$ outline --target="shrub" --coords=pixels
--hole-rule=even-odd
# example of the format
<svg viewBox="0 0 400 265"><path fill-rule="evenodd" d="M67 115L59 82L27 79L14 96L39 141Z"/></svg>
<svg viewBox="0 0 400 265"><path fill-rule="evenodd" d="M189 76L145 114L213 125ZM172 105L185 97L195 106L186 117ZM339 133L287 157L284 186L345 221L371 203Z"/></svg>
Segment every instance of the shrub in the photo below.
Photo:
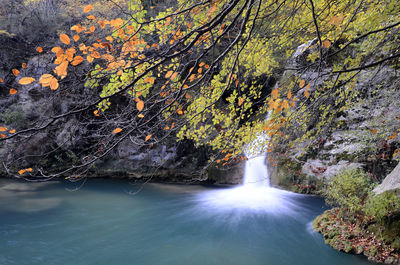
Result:
<svg viewBox="0 0 400 265"><path fill-rule="evenodd" d="M385 216L390 216L396 209L400 209L400 200L394 191L386 191L382 193L375 195L371 195L368 199L366 203L365 212L369 215L375 217L378 221L382 221Z"/></svg>
<svg viewBox="0 0 400 265"><path fill-rule="evenodd" d="M343 171L334 177L332 181L328 185L326 193L326 198L328 203L334 206L339 206L344 208L351 213L359 212L363 209L363 205L366 198L370 189L370 179L368 175L362 170L358 169L348 170Z"/></svg>

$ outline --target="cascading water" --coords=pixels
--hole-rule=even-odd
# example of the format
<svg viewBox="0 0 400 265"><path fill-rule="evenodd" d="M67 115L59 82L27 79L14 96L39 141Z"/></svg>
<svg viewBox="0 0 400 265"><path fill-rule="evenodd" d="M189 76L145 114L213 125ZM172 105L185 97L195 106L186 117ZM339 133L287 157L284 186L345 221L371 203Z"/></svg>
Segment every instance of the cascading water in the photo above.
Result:
<svg viewBox="0 0 400 265"><path fill-rule="evenodd" d="M196 199L200 207L204 207L204 210L216 214L228 211L234 211L241 214L250 211L254 213L265 213L277 215L286 214L293 215L299 212L299 207L296 203L296 198L301 195L271 187L266 162L266 154L265 147L268 143L268 138L264 135L260 135L257 139L246 147L245 153L248 158L245 165L245 171L242 185L234 188L222 189L202 192L198 194Z"/></svg>

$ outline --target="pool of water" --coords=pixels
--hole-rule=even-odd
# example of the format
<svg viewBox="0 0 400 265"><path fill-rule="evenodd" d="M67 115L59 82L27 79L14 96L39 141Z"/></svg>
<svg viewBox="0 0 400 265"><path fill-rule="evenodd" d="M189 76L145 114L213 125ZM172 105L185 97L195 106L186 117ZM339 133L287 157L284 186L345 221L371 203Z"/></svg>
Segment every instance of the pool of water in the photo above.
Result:
<svg viewBox="0 0 400 265"><path fill-rule="evenodd" d="M49 264L47 265L92 264L117 265L121 264L150 265L164 264L179 265L325 265L370 264L365 258L338 252L325 245L321 236L312 230L312 220L327 207L321 198L299 195L270 188L255 189L239 188L222 188L195 186L147 184L143 187L133 185L126 181L108 180L90 180L77 190L81 183L60 182L30 183L0 180L0 265Z"/></svg>

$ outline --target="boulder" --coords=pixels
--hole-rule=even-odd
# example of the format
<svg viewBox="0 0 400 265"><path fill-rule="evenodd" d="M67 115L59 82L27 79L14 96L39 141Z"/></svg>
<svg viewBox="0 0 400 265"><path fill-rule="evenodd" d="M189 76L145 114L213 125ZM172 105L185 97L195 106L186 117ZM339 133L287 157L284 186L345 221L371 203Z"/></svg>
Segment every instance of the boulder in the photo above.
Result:
<svg viewBox="0 0 400 265"><path fill-rule="evenodd" d="M391 173L385 178L381 184L376 187L373 191L378 194L382 193L388 190L400 189L400 162Z"/></svg>

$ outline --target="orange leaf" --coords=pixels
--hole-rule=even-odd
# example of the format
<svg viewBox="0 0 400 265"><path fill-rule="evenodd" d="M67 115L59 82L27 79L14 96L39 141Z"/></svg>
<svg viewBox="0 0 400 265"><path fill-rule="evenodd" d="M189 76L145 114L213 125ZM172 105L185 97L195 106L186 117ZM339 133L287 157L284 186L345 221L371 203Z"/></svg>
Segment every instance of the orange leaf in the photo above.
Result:
<svg viewBox="0 0 400 265"><path fill-rule="evenodd" d="M2 138L6 138L6 135L2 134L0 134L1 139Z"/></svg>
<svg viewBox="0 0 400 265"><path fill-rule="evenodd" d="M24 169L22 169L18 171L19 175L21 175L25 173L27 171Z"/></svg>
<svg viewBox="0 0 400 265"><path fill-rule="evenodd" d="M18 76L20 72L20 71L16 69L12 69L12 74L13 72L14 76Z"/></svg>
<svg viewBox="0 0 400 265"><path fill-rule="evenodd" d="M141 100L139 100L136 105L136 108L140 111L142 111L144 107L144 102Z"/></svg>
<svg viewBox="0 0 400 265"><path fill-rule="evenodd" d="M17 93L18 91L16 89L12 88L9 90L9 93L13 95Z"/></svg>
<svg viewBox="0 0 400 265"><path fill-rule="evenodd" d="M64 78L67 74L67 70L69 63L68 61L65 61L60 64L60 65L56 67L54 71L57 75L57 76L61 76L59 77Z"/></svg>
<svg viewBox="0 0 400 265"><path fill-rule="evenodd" d="M84 58L81 56L76 56L72 62L70 63L74 66L77 66L78 65L84 61Z"/></svg>
<svg viewBox="0 0 400 265"><path fill-rule="evenodd" d="M14 129L13 129L9 131L12 135L13 134L17 131Z"/></svg>
<svg viewBox="0 0 400 265"><path fill-rule="evenodd" d="M305 80L302 79L299 84L299 87L302 88L305 86Z"/></svg>
<svg viewBox="0 0 400 265"><path fill-rule="evenodd" d="M375 134L379 131L375 129L374 129L370 129L370 131L374 134Z"/></svg>
<svg viewBox="0 0 400 265"><path fill-rule="evenodd" d="M113 134L116 134L121 132L123 130L121 128L117 128L113 130Z"/></svg>
<svg viewBox="0 0 400 265"><path fill-rule="evenodd" d="M4 83L4 79L0 78L0 83Z"/></svg>
<svg viewBox="0 0 400 265"><path fill-rule="evenodd" d="M38 53L42 53L43 52L43 48L40 46L39 45L36 49L36 50Z"/></svg>
<svg viewBox="0 0 400 265"><path fill-rule="evenodd" d="M329 40L325 40L324 42L323 40L322 46L327 49L329 48L331 44Z"/></svg>
<svg viewBox="0 0 400 265"><path fill-rule="evenodd" d="M92 20L96 19L95 18L95 16L91 15L87 16L87 19Z"/></svg>
<svg viewBox="0 0 400 265"><path fill-rule="evenodd" d="M76 43L80 38L79 35L74 35L73 38Z"/></svg>
<svg viewBox="0 0 400 265"><path fill-rule="evenodd" d="M84 7L83 12L86 13L90 12L92 10L93 6L92 5L88 5Z"/></svg>
<svg viewBox="0 0 400 265"><path fill-rule="evenodd" d="M96 110L93 112L95 116L100 116L99 113L99 112L100 111Z"/></svg>
<svg viewBox="0 0 400 265"><path fill-rule="evenodd" d="M69 45L70 43L70 39L68 35L64 34L60 34L59 39L60 37L60 41L66 45Z"/></svg>
<svg viewBox="0 0 400 265"><path fill-rule="evenodd" d="M0 131L7 131L9 130L5 127L0 127Z"/></svg>
<svg viewBox="0 0 400 265"><path fill-rule="evenodd" d="M277 99L278 97L278 93L279 89L278 88L273 90L272 90L271 94L273 97L273 99Z"/></svg>
<svg viewBox="0 0 400 265"><path fill-rule="evenodd" d="M136 115L140 118L144 118L144 115L142 114Z"/></svg>
<svg viewBox="0 0 400 265"><path fill-rule="evenodd" d="M27 168L26 171L31 172L34 170L31 168Z"/></svg>
<svg viewBox="0 0 400 265"><path fill-rule="evenodd" d="M62 51L64 50L60 47L56 46L57 47L53 47L51 50L51 52L58 54L61 50Z"/></svg>
<svg viewBox="0 0 400 265"><path fill-rule="evenodd" d="M151 133L150 135L147 135L145 139L145 141L147 141L152 137Z"/></svg>
<svg viewBox="0 0 400 265"><path fill-rule="evenodd" d="M21 67L22 65L22 68L27 69L27 64L26 63L22 63Z"/></svg>
<svg viewBox="0 0 400 265"><path fill-rule="evenodd" d="M170 70L170 72L169 70L165 76L165 78L170 78L174 72L175 71Z"/></svg>
<svg viewBox="0 0 400 265"><path fill-rule="evenodd" d="M239 98L238 105L239 106L241 106L243 103L244 102L244 98Z"/></svg>
<svg viewBox="0 0 400 265"><path fill-rule="evenodd" d="M45 87L50 86L51 80L54 78L53 75L49 74L44 74L40 77L39 82L40 85L41 83L42 87Z"/></svg>
<svg viewBox="0 0 400 265"><path fill-rule="evenodd" d="M291 91L289 91L287 97L289 99L293 98L292 97L292 95Z"/></svg>
<svg viewBox="0 0 400 265"><path fill-rule="evenodd" d="M52 90L56 90L59 86L58 80L56 78L52 78L50 82L50 89Z"/></svg>
<svg viewBox="0 0 400 265"><path fill-rule="evenodd" d="M24 77L22 78L17 82L21 85L26 85L30 84L35 81L35 79L31 77Z"/></svg>
<svg viewBox="0 0 400 265"><path fill-rule="evenodd" d="M310 94L307 89L305 92L304 90L304 96L307 98L311 97L310 96Z"/></svg>
<svg viewBox="0 0 400 265"><path fill-rule="evenodd" d="M178 73L176 71L173 75L172 73L171 79L175 79L177 77Z"/></svg>

